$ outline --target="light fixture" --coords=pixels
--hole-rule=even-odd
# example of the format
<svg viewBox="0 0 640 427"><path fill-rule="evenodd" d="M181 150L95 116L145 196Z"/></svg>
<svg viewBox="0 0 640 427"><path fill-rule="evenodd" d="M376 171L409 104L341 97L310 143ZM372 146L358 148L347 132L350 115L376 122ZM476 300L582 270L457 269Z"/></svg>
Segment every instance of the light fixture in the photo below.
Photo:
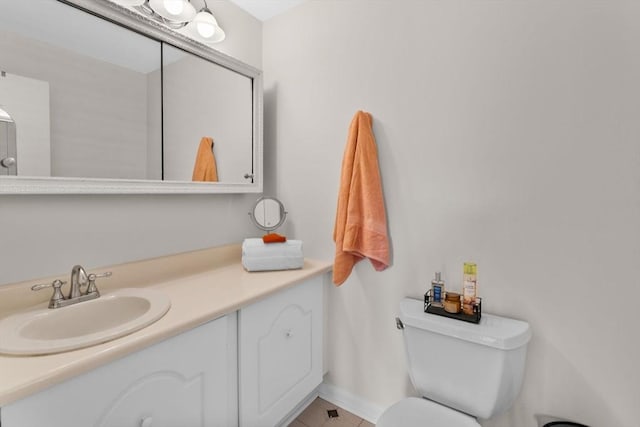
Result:
<svg viewBox="0 0 640 427"><path fill-rule="evenodd" d="M193 21L196 27L196 29L199 35L207 39L212 37L215 33L216 29L218 26L217 22L214 17L209 10L205 8L202 11L198 12Z"/></svg>
<svg viewBox="0 0 640 427"><path fill-rule="evenodd" d="M171 17L177 17L181 15L185 10L185 2L181 0L164 0L162 3L162 10L167 12Z"/></svg>
<svg viewBox="0 0 640 427"><path fill-rule="evenodd" d="M117 3L118 3L125 6L138 6L144 4L146 0L118 0Z"/></svg>
<svg viewBox="0 0 640 427"><path fill-rule="evenodd" d="M204 7L199 11L191 22L185 27L184 32L185 34L202 42L207 43L217 43L223 41L226 36L224 31L220 27L212 13L208 8L205 0L204 0Z"/></svg>
<svg viewBox="0 0 640 427"><path fill-rule="evenodd" d="M152 11L160 17L162 22L172 27L176 25L182 25L191 21L196 14L196 10L190 2L186 0L149 0L148 4Z"/></svg>
<svg viewBox="0 0 640 427"><path fill-rule="evenodd" d="M203 4L202 8L197 12L190 0L111 0L121 5L126 6L185 35L190 38L206 44L218 43L224 40L226 35L211 12L207 5L206 0L200 0Z"/></svg>

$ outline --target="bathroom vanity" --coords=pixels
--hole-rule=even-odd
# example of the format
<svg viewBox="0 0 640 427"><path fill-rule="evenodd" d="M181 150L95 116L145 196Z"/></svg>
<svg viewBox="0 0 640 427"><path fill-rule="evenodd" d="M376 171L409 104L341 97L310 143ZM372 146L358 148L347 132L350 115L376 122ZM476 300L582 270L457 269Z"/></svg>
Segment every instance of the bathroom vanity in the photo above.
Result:
<svg viewBox="0 0 640 427"><path fill-rule="evenodd" d="M248 273L241 268L239 246L234 245L104 268L114 272L110 285L105 282L101 291L105 294L119 287L150 287L166 293L171 299L171 308L164 317L144 329L106 343L63 353L31 357L0 356L0 420L3 427L41 425L56 426L253 426L260 427L281 425L316 395L316 389L322 381L322 347L323 289L331 263L307 260L302 270L255 273ZM37 297L43 299L48 296L31 292L27 282L0 287L0 314L23 309Z"/></svg>

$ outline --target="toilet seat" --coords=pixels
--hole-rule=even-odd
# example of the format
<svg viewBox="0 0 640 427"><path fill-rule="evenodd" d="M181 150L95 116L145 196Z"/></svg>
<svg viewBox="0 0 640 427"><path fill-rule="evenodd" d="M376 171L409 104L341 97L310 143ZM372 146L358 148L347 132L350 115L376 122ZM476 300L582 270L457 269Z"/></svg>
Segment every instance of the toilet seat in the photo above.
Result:
<svg viewBox="0 0 640 427"><path fill-rule="evenodd" d="M381 415L376 424L376 427L481 427L475 418L447 407L426 399L411 397L402 400L396 403L389 408Z"/></svg>

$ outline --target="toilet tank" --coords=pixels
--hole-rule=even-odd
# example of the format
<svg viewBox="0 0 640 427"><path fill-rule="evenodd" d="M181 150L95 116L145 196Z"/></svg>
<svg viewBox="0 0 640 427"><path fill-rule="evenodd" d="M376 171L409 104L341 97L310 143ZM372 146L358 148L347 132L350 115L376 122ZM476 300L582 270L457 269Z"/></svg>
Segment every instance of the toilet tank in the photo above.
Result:
<svg viewBox="0 0 640 427"><path fill-rule="evenodd" d="M400 318L404 326L403 331L410 376L417 391L424 397L481 419L487 419L506 411L512 404L521 389L526 358L527 344L531 336L530 326L526 322L483 313L479 325L426 313L422 301L405 298L400 303Z"/></svg>

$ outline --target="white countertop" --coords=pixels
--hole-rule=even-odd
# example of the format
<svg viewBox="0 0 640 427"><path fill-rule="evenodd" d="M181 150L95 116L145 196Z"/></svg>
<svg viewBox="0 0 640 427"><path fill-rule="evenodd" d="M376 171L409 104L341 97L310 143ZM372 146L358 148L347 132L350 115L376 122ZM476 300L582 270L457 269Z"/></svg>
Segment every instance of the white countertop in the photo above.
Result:
<svg viewBox="0 0 640 427"><path fill-rule="evenodd" d="M19 357L0 355L0 407L25 397L68 379L214 319L235 311L277 291L301 282L313 276L330 271L331 262L306 259L303 269L297 270L249 273L241 265L241 245L231 245L119 265L87 270L91 272L113 271L113 276L97 283L102 294L114 289L128 287L152 287L163 291L171 298L171 307L165 316L153 324L139 331L106 343L72 351L50 355ZM0 318L35 305L46 307L51 291L34 292L29 289L32 284L50 281L57 277L0 286Z"/></svg>

